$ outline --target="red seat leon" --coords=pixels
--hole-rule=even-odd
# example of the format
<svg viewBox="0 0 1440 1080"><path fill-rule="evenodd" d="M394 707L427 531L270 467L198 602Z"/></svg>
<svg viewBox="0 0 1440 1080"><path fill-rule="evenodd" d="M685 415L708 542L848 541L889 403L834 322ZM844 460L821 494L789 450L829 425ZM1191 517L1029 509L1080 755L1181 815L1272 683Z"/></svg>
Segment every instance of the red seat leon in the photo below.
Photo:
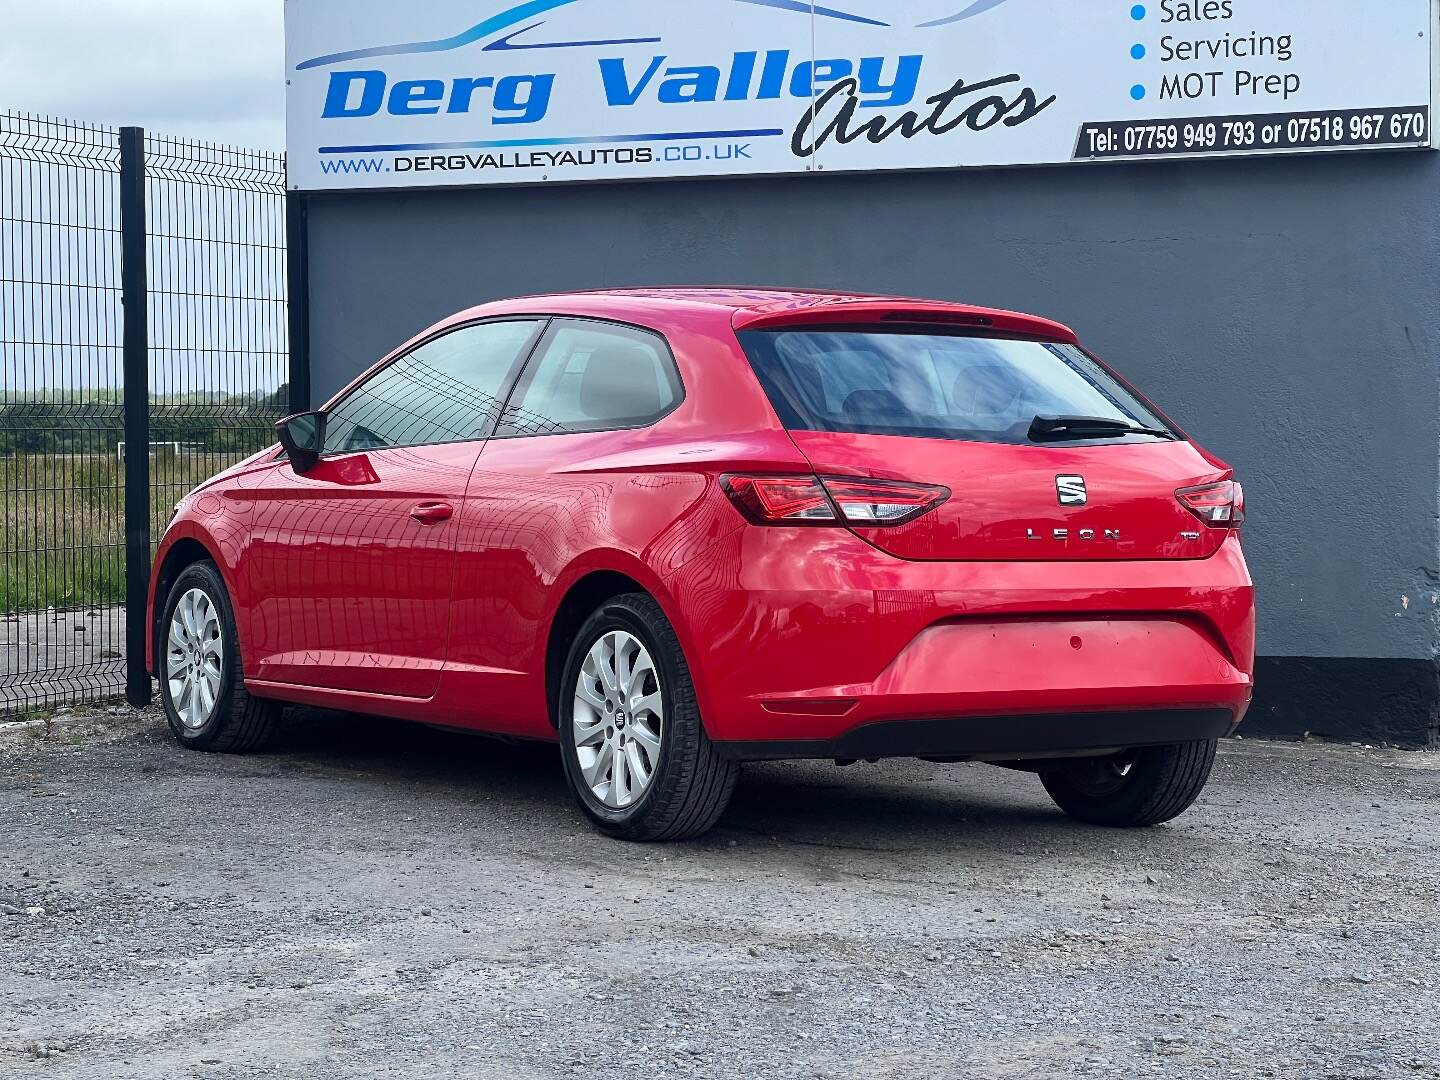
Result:
<svg viewBox="0 0 1440 1080"><path fill-rule="evenodd" d="M322 706L560 744L566 778L584 812L604 833L649 841L696 836L719 819L747 759L988 761L1036 773L1061 809L1090 823L1157 824L1186 810L1207 780L1218 740L1236 727L1252 695L1254 594L1241 548L1242 492L1229 467L1202 449L1056 323L1015 313L927 301L803 292L673 289L532 297L485 305L450 318L397 349L318 411L282 421L279 443L199 487L181 503L161 542L153 575L151 656L168 722L184 746L215 751L253 750L267 740L283 702Z"/></svg>

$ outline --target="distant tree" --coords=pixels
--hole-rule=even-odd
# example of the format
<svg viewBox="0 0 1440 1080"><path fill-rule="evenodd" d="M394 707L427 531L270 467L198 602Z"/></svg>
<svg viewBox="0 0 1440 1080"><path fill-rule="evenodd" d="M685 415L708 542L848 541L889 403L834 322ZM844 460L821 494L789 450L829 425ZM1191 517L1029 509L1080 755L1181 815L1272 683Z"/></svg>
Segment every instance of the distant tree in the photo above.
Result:
<svg viewBox="0 0 1440 1080"><path fill-rule="evenodd" d="M263 408L276 410L287 414L290 409L290 403L288 383L282 383L277 390L265 397L260 404Z"/></svg>

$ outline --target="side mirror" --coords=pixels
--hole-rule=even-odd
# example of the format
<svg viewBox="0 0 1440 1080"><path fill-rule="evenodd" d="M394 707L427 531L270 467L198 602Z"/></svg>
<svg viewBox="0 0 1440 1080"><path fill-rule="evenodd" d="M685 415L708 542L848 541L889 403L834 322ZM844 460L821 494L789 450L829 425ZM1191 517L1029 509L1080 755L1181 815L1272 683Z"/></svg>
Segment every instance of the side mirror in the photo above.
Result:
<svg viewBox="0 0 1440 1080"><path fill-rule="evenodd" d="M325 415L319 412L307 412L286 417L276 424L279 439L296 473L304 474L312 470L319 461L324 448L325 430Z"/></svg>

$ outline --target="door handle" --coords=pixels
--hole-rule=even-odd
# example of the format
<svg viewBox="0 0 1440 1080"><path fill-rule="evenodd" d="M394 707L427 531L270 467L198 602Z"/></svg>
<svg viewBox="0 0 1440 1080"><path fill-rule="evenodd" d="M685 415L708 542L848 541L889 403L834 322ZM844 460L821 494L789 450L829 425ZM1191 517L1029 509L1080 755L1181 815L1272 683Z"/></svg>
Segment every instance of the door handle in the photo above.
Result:
<svg viewBox="0 0 1440 1080"><path fill-rule="evenodd" d="M410 511L410 516L422 525L433 525L442 523L448 520L453 516L454 510L450 504L442 502L427 502L418 504Z"/></svg>

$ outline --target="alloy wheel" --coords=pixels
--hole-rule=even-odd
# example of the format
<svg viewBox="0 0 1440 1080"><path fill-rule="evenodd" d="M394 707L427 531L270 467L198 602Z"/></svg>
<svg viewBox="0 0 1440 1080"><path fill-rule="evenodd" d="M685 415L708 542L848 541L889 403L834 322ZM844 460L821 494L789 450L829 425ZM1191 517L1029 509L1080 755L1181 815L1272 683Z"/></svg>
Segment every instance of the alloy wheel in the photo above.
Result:
<svg viewBox="0 0 1440 1080"><path fill-rule="evenodd" d="M635 636L622 630L604 632L593 644L582 665L575 690L571 734L584 782L598 801L609 809L624 809L633 805L646 793L654 779L660 760L664 719L664 702L656 664L644 644Z"/></svg>
<svg viewBox="0 0 1440 1080"><path fill-rule="evenodd" d="M224 643L219 611L209 595L200 588L187 590L174 609L168 632L166 675L169 698L183 726L191 731L204 726L214 714L219 697L224 661Z"/></svg>

